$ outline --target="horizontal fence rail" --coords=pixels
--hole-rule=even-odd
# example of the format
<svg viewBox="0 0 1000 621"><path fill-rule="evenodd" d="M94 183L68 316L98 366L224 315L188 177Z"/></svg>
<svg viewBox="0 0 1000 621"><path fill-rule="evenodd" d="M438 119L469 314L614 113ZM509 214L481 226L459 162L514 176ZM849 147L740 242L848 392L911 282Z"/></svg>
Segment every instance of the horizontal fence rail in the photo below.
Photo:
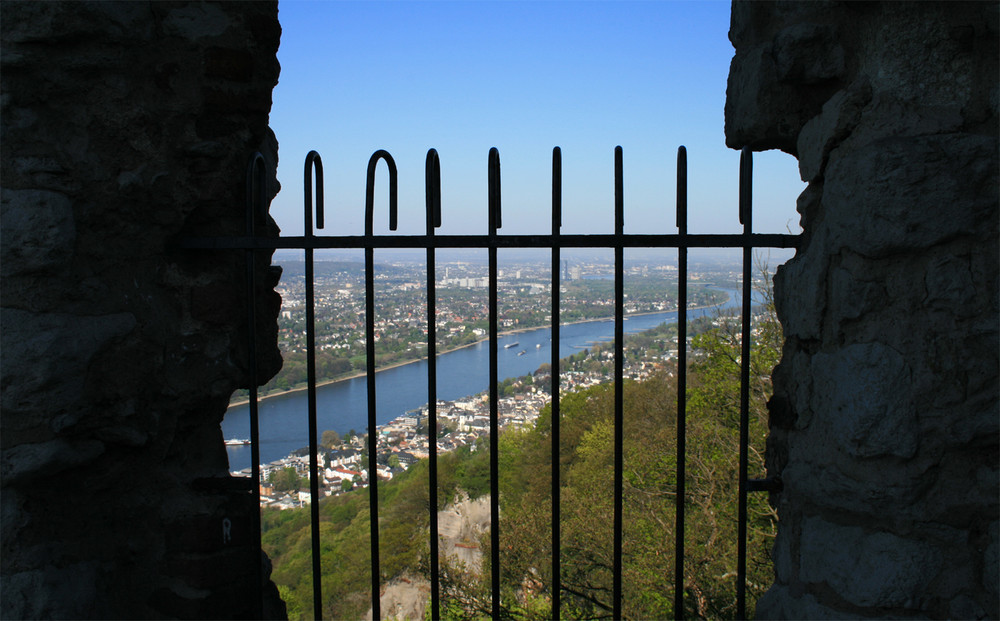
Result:
<svg viewBox="0 0 1000 621"><path fill-rule="evenodd" d="M379 149L368 160L364 236L315 235L314 229L324 229L324 192L322 159L314 150L306 156L304 170L304 236L273 237L256 236L257 223L266 217L266 172L263 156L254 153L247 171L247 228L244 236L187 238L177 244L184 249L243 250L246 258L247 291L255 291L254 251L298 248L305 251L309 449L314 615L322 619L315 349L314 251L320 249L363 249L365 253L366 347L368 411L368 448L372 609L374 619L380 619L380 580L374 328L374 249L413 248L426 250L427 273L429 490L431 617L441 618L437 474L437 404L435 251L448 248L487 249L489 262L490 486L491 615L496 619L506 615L500 596L500 545L499 532L497 250L503 248L550 248L552 265L551 324L552 335L551 374L552 616L558 620L561 612L560 521L560 381L559 362L561 249L606 247L614 250L614 499L612 617L622 617L623 445L624 408L623 401L623 253L626 248L657 248L678 250L678 344L674 610L678 619L684 615L684 562L687 354L687 288L688 250L694 248L739 248L743 250L742 289L737 591L737 617L746 618L746 586L747 494L751 491L780 491L780 480L748 480L749 385L750 374L751 252L757 248L798 248L800 235L752 233L752 153L745 147L740 155L739 216L744 232L736 234L689 234L687 230L687 153L684 146L677 149L676 234L624 234L623 155L621 147L615 148L615 233L562 235L562 169L560 148L555 146L552 155L552 189L551 234L502 235L500 157L495 147L488 152L488 234L479 235L435 235L435 229L441 226L441 162L435 149L428 150L425 166L426 233L422 235L374 235L374 178L379 161L385 161L389 176L389 229L397 229L397 167L390 153ZM246 308L249 339L251 454L255 496L260 503L260 482L255 305L250 297ZM260 542L260 511L252 522Z"/></svg>
<svg viewBox="0 0 1000 621"><path fill-rule="evenodd" d="M613 248L618 245L627 248L741 248L746 245L752 248L797 248L799 235L759 233L735 233L731 234L625 234L499 235L493 238L489 235L413 235L329 236L310 238L306 236L293 236L277 238L243 237L210 237L185 239L179 244L181 248L198 249L239 249L262 250L293 249L361 249L368 248L399 249L403 248L420 249L432 246L438 249L455 248L467 249L488 248L492 243L498 248L551 248L558 241L561 248Z"/></svg>

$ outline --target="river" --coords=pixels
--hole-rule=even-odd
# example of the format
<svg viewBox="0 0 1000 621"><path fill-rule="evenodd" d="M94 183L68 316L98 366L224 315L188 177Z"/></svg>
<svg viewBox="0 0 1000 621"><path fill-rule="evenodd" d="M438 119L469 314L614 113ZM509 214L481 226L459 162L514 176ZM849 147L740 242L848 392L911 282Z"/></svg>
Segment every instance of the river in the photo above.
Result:
<svg viewBox="0 0 1000 621"><path fill-rule="evenodd" d="M262 463L270 463L308 445L307 394L304 390L266 398L259 403L260 455ZM376 372L376 406L377 424L382 425L403 414L427 403L427 359ZM353 429L360 434L367 429L367 395L366 378L362 376L317 387L317 411L318 433L331 428L343 434ZM438 400L455 400L487 390L489 386L489 342L483 342L438 355ZM543 364L551 362L551 328L545 327L499 336L498 380L530 374ZM560 325L559 356L564 358L600 342L612 342L614 334L613 319ZM222 423L224 438L249 438L249 407L245 404L229 408ZM676 323L677 311L628 316L623 328L626 333L643 332L664 323ZM230 467L233 471L250 467L250 446L227 446ZM739 305L737 290L724 289L730 297L720 308L731 308ZM688 310L689 320L715 312L717 307ZM503 346L517 342L516 346L507 349Z"/></svg>

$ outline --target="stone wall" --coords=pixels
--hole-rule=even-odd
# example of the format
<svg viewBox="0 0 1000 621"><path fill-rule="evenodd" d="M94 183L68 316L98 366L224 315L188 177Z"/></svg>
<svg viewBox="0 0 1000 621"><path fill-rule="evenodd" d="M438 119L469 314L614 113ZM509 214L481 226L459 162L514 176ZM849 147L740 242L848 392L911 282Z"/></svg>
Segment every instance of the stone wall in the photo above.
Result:
<svg viewBox="0 0 1000 621"><path fill-rule="evenodd" d="M233 487L219 425L233 389L248 384L244 301L247 297L242 252L178 251L176 240L183 235L240 234L244 231L245 171L250 153L263 149L275 170L277 145L266 125L279 69L275 56L280 35L276 2L6 2L2 3L2 210L1 221L2 434L1 515L2 618L241 618L255 614L257 567L266 566L253 541L250 517L257 509L248 488ZM259 258L261 380L280 367L274 318L279 304L266 252ZM284 616L284 608L268 580L269 616ZM273 222L260 225L275 235Z"/></svg>
<svg viewBox="0 0 1000 621"><path fill-rule="evenodd" d="M807 188L798 200L805 243L775 277L776 302L786 337L782 360L775 372L767 459L769 474L781 476L785 491L772 497L781 518L774 551L776 583L760 601L756 613L763 618L997 618L1000 433L998 403L998 223L998 5L994 2L954 3L735 3L729 35L736 49L727 91L726 134L730 147L777 148L795 155Z"/></svg>

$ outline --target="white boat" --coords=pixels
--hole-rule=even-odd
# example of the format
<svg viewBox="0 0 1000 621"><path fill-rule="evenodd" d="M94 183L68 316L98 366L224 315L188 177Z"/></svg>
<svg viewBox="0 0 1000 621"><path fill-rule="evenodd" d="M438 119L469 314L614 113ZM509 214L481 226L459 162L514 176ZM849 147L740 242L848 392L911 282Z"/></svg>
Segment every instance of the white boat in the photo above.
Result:
<svg viewBox="0 0 1000 621"><path fill-rule="evenodd" d="M506 349L510 349L519 345L519 342L516 342L515 340L515 342L504 345L504 346Z"/></svg>
<svg viewBox="0 0 1000 621"><path fill-rule="evenodd" d="M229 439L225 440L225 446L241 446L250 445L251 443L249 439Z"/></svg>

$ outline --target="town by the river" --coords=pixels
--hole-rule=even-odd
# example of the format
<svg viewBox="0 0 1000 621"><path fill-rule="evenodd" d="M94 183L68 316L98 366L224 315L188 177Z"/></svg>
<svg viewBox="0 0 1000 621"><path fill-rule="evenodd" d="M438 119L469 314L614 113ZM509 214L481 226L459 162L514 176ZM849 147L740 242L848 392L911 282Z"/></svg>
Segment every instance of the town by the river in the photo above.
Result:
<svg viewBox="0 0 1000 621"><path fill-rule="evenodd" d="M304 390L267 397L259 403L260 451L261 462L266 464L280 459L308 445L307 395ZM381 427L427 404L427 360L420 360L376 372L377 421ZM352 429L360 435L367 432L367 389L365 376L320 385L317 390L318 433L333 429L345 437ZM438 356L438 399L442 401L461 400L489 388L489 343L483 341ZM505 334L499 338L499 381L530 374L551 360L551 328L547 327ZM559 357L565 357L613 340L614 323L611 319L561 325L560 330ZM249 408L245 404L230 407L222 424L225 439L249 438ZM642 332L663 324L677 322L677 311L630 315L623 326L626 333ZM231 470L239 471L250 467L250 446L227 446ZM727 301L715 307L689 309L689 320L738 306L738 291L722 288L729 296Z"/></svg>

